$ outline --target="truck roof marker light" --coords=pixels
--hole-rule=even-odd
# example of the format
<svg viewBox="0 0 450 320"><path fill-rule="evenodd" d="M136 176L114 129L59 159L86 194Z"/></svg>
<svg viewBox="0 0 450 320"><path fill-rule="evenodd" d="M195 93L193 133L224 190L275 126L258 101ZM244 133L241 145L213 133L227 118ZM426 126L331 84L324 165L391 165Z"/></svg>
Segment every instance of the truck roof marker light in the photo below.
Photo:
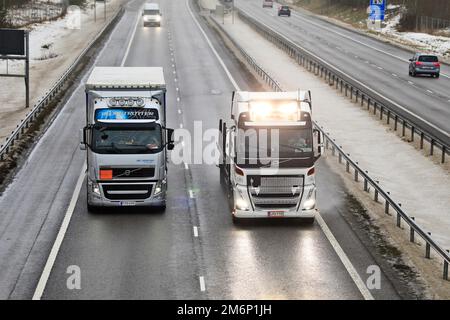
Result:
<svg viewBox="0 0 450 320"><path fill-rule="evenodd" d="M100 169L100 180L112 180L113 176L113 170L109 169Z"/></svg>
<svg viewBox="0 0 450 320"><path fill-rule="evenodd" d="M244 176L244 174L243 170L236 166L235 169L235 173L241 176Z"/></svg>
<svg viewBox="0 0 450 320"><path fill-rule="evenodd" d="M315 167L314 167L310 169L309 170L307 174L307 176L310 176L315 174Z"/></svg>

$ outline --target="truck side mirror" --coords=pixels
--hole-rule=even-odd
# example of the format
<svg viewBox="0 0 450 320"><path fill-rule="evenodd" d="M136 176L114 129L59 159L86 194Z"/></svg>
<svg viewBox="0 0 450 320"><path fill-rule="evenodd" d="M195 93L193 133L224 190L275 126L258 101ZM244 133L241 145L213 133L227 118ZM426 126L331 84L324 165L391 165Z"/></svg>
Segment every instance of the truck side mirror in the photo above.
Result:
<svg viewBox="0 0 450 320"><path fill-rule="evenodd" d="M317 150L314 150L314 160L317 161L322 155L324 145L323 140L324 142L324 137L322 132L319 130L318 129L314 129L313 133L315 141L316 139L317 141Z"/></svg>
<svg viewBox="0 0 450 320"><path fill-rule="evenodd" d="M86 142L85 135L85 128L83 128L79 130L79 134L80 142L79 146L80 150L86 150L86 144L85 140Z"/></svg>
<svg viewBox="0 0 450 320"><path fill-rule="evenodd" d="M174 129L171 129L167 128L167 141L168 139L167 145L167 149L169 150L173 150L174 148L174 141L173 139Z"/></svg>

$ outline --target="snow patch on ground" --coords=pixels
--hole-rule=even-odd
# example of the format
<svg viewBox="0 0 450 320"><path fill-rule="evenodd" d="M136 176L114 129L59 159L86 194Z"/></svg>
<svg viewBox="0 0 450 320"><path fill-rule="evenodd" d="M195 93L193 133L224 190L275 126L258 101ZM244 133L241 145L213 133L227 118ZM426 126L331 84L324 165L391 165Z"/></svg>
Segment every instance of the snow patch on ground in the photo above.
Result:
<svg viewBox="0 0 450 320"><path fill-rule="evenodd" d="M387 8L394 12L392 12L387 14L386 22L382 28L381 33L389 36L397 40L402 43L418 48L421 50L443 56L450 56L450 37L432 35L427 33L407 32L400 32L396 30L399 23L404 9L398 5ZM450 32L450 28L440 31Z"/></svg>

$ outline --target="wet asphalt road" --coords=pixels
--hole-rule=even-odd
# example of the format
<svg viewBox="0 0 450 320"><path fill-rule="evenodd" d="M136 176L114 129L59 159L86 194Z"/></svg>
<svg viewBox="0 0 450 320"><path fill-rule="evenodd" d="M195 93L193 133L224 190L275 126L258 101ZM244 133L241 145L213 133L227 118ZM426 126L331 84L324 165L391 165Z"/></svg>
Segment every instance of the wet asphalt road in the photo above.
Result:
<svg viewBox="0 0 450 320"><path fill-rule="evenodd" d="M86 206L86 190L84 184L78 197L73 216L44 291L42 299L295 299L361 299L362 295L318 224L306 225L292 221L262 221L233 226L226 198L219 182L218 170L214 165L198 164L185 166L171 164L169 168L169 188L167 209L164 213L151 210L107 210L97 213L88 213ZM84 93L81 85L48 130L8 189L0 198L0 298L31 298L68 205L84 161L84 153L78 150L78 131L84 124ZM181 124L192 133L195 121L201 121L203 129L216 128L219 118L228 116L233 87L190 15L187 4L183 1L160 1L164 20L161 28L143 28L139 22L125 66L163 66L168 90L168 127L179 128ZM322 161L318 166L319 205L322 215L362 279L367 280L366 268L377 263L374 254L352 229L341 214L348 208L343 183ZM97 65L120 65L129 39L133 33L135 19L140 19L139 9L143 1L132 1L98 59ZM210 39L241 88L250 90L256 84L247 82L249 78L201 19L197 16ZM381 289L370 292L376 299L397 299L401 297L384 270ZM81 290L69 290L66 284L68 277L67 268L72 265L79 266L81 271ZM205 282L205 290L201 291L200 276ZM198 238L194 233L194 227L198 228Z"/></svg>

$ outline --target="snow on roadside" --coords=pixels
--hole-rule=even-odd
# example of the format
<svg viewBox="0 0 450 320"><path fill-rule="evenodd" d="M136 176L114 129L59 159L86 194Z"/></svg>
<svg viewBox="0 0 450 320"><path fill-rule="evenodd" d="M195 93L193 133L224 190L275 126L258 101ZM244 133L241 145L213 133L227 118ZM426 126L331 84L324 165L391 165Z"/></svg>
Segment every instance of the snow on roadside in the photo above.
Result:
<svg viewBox="0 0 450 320"><path fill-rule="evenodd" d="M400 32L396 30L401 18L403 9L399 5L388 7L388 9L393 10L387 17L386 23L382 29L381 33L389 36L403 43L420 49L432 53L443 56L450 56L450 37L432 35L427 33L409 32Z"/></svg>

